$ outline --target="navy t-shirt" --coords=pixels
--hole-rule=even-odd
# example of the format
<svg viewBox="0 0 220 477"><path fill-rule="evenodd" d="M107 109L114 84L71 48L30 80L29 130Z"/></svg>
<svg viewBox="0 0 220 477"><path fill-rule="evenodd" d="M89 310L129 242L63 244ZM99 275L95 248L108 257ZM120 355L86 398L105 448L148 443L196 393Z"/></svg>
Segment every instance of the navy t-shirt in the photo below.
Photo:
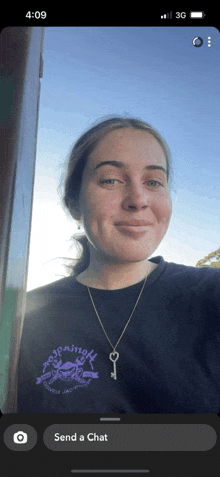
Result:
<svg viewBox="0 0 220 477"><path fill-rule="evenodd" d="M49 413L219 413L220 409L220 270L216 268L198 268L165 262L162 256L149 259L159 266L149 275L135 312L116 350L119 354L117 365L117 380L112 378L113 364L108 357L112 349L97 318L86 286L80 283L72 276L28 292L25 318L21 342L18 375L18 412ZM110 341L115 346L133 309L143 284L143 280L135 285L115 290L90 289L97 310Z"/></svg>

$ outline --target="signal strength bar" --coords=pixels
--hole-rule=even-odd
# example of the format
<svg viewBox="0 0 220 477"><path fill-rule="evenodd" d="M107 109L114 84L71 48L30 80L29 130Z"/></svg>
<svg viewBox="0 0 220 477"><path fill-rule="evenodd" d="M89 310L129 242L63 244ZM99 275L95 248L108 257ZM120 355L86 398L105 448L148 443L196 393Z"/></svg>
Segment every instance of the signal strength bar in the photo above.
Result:
<svg viewBox="0 0 220 477"><path fill-rule="evenodd" d="M167 13L163 15L161 15L161 19L172 19L172 12L168 12L170 13Z"/></svg>

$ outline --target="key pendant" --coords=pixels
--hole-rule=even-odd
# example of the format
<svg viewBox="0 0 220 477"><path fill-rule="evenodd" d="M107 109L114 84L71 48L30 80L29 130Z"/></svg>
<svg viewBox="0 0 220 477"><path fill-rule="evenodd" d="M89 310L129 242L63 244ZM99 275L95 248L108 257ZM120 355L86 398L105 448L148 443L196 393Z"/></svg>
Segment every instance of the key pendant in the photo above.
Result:
<svg viewBox="0 0 220 477"><path fill-rule="evenodd" d="M113 363L113 372L111 373L111 377L115 379L115 380L117 379L116 366L116 361L117 361L119 357L119 353L115 351L116 352L111 352L109 356L110 359Z"/></svg>

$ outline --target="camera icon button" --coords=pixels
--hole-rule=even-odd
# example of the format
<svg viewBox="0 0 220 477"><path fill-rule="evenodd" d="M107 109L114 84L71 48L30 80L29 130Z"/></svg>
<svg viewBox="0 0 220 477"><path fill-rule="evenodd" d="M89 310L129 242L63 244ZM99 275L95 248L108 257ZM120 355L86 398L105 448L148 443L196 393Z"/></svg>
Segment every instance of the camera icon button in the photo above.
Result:
<svg viewBox="0 0 220 477"><path fill-rule="evenodd" d="M27 451L32 449L36 445L37 441L37 433L35 429L31 426L27 424L15 424L10 426L6 429L4 433L3 438L5 444L10 450L17 451Z"/></svg>
<svg viewBox="0 0 220 477"><path fill-rule="evenodd" d="M14 433L13 437L13 441L17 444L25 444L27 441L28 435L22 431L17 431L19 432Z"/></svg>

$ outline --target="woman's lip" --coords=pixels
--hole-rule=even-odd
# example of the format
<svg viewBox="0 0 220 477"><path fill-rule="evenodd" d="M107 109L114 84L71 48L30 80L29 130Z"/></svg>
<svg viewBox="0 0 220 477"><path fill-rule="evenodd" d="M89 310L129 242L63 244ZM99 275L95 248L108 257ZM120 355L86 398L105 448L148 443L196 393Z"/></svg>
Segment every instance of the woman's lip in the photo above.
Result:
<svg viewBox="0 0 220 477"><path fill-rule="evenodd" d="M128 222L124 221L123 223L123 221L115 224L115 225L132 226L145 226L154 225L150 222L142 220L141 222L141 220L137 221L133 220L135 221Z"/></svg>
<svg viewBox="0 0 220 477"><path fill-rule="evenodd" d="M116 226L123 230L123 231L127 232L131 232L137 234L141 234L146 233L146 232L152 224L146 225L131 225L117 224Z"/></svg>

